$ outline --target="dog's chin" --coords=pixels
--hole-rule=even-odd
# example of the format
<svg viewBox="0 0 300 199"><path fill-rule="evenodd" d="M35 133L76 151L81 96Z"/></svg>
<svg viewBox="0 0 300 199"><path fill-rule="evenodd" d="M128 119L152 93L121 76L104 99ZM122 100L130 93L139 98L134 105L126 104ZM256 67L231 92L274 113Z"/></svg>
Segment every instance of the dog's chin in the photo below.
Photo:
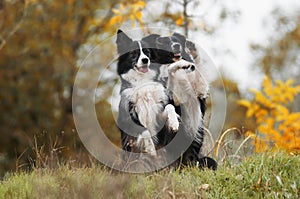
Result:
<svg viewBox="0 0 300 199"><path fill-rule="evenodd" d="M149 70L148 65L145 65L141 66L136 66L135 68L137 72L143 73L147 73Z"/></svg>

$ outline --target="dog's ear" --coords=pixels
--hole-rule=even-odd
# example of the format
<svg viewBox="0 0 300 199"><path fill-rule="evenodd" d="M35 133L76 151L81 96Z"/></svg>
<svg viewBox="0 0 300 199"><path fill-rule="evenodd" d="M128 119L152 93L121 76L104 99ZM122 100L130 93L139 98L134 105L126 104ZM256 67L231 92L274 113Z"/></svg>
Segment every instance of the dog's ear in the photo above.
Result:
<svg viewBox="0 0 300 199"><path fill-rule="evenodd" d="M172 34L174 35L173 36L177 38L178 39L180 39L178 40L182 43L181 44L185 45L186 41L186 37L176 32Z"/></svg>
<svg viewBox="0 0 300 199"><path fill-rule="evenodd" d="M156 34L151 34L147 36L143 38L142 37L142 41L146 43L148 48L150 51L150 58L151 62L155 62L155 61L157 57L157 50L156 39L160 37L160 35Z"/></svg>
<svg viewBox="0 0 300 199"><path fill-rule="evenodd" d="M150 48L156 48L156 39L160 37L160 35L156 34L151 34L147 36L143 38L142 37L142 41L146 42Z"/></svg>
<svg viewBox="0 0 300 199"><path fill-rule="evenodd" d="M128 48L128 47L133 40L126 35L123 31L119 29L117 32L117 39L116 41L118 53L121 55L125 53Z"/></svg>
<svg viewBox="0 0 300 199"><path fill-rule="evenodd" d="M169 37L163 37L159 36L161 37L156 38L156 43L161 45L165 45L169 43L171 42L169 41L171 41Z"/></svg>

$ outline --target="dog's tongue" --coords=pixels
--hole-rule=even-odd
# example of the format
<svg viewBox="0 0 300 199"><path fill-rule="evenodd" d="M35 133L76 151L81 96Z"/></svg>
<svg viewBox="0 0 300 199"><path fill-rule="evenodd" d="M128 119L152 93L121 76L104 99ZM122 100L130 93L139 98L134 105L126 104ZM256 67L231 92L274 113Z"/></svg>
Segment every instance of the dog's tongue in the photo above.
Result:
<svg viewBox="0 0 300 199"><path fill-rule="evenodd" d="M175 52L174 57L181 57L181 53L176 53Z"/></svg>
<svg viewBox="0 0 300 199"><path fill-rule="evenodd" d="M142 67L138 68L139 72L145 73L148 72L148 67Z"/></svg>
<svg viewBox="0 0 300 199"><path fill-rule="evenodd" d="M181 53L175 53L174 55L174 59L177 61L181 59Z"/></svg>

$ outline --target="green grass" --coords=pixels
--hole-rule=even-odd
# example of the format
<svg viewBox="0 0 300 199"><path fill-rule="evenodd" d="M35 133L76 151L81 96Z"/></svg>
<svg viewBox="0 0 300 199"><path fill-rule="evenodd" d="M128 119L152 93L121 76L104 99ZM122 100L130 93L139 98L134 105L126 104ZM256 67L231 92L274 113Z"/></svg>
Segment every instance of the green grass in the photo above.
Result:
<svg viewBox="0 0 300 199"><path fill-rule="evenodd" d="M180 171L174 171L166 170L149 174L116 174L100 167L86 168L68 168L66 165L54 170L48 169L36 169L31 172L24 172L7 174L0 185L0 198L108 198L223 198L243 199L248 198L300 198L300 156L293 156L280 153L270 154L266 154L256 155L250 158L245 159L242 163L232 166L220 166L216 172L206 170L200 171L195 168L186 168Z"/></svg>

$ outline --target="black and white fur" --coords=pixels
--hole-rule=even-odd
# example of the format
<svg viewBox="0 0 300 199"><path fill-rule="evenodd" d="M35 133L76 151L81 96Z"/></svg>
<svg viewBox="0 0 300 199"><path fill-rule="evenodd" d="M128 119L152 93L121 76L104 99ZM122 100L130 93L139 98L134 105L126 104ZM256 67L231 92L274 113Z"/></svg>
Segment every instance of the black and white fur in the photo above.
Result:
<svg viewBox="0 0 300 199"><path fill-rule="evenodd" d="M159 144L158 133L162 134L166 134L177 131L179 127L178 115L176 114L174 106L169 104L169 98L165 87L160 83L156 81L157 77L157 71L151 68L150 57L150 52L147 47L147 43L143 41L134 41L119 29L116 42L119 56L117 71L121 79L121 100L119 106L118 126L121 132L122 144L122 148L128 151L143 152L156 156L156 145Z"/></svg>
<svg viewBox="0 0 300 199"><path fill-rule="evenodd" d="M180 113L182 124L186 132L182 132L190 136L193 140L192 144L183 155L183 163L188 164L197 162L215 170L218 164L212 159L208 157L203 157L201 154L201 149L203 141L204 129L203 119L206 108L206 99L208 95L209 89L207 82L201 73L200 68L200 60L194 44L178 33L174 33L171 37L164 37L154 34L145 37L144 40L151 44L152 63L153 62L161 64L160 67L160 77L159 77L166 86L171 94L177 113ZM187 44L189 48L185 45Z"/></svg>

